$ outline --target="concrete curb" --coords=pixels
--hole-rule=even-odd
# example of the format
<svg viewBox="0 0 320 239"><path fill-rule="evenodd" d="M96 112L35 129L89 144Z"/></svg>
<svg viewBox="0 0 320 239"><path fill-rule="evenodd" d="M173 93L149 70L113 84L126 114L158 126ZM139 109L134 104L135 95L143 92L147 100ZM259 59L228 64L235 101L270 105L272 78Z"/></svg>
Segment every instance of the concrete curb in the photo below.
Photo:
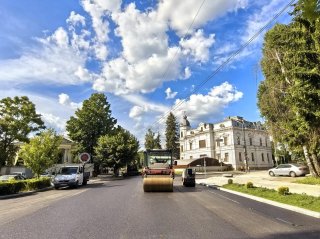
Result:
<svg viewBox="0 0 320 239"><path fill-rule="evenodd" d="M320 218L320 213L306 209L282 203L277 202L259 197L243 193L227 189L214 185L204 184L206 183L199 183L199 185L205 186L211 188L216 189L230 193L235 194L239 196L245 197L250 199L264 203L278 207L288 210L306 215L317 218Z"/></svg>
<svg viewBox="0 0 320 239"><path fill-rule="evenodd" d="M40 189L32 191L18 193L16 194L12 194L1 196L0 195L0 200L4 199L8 199L13 198L22 197L34 194L34 193L46 191L51 190L55 187L51 186L49 187Z"/></svg>

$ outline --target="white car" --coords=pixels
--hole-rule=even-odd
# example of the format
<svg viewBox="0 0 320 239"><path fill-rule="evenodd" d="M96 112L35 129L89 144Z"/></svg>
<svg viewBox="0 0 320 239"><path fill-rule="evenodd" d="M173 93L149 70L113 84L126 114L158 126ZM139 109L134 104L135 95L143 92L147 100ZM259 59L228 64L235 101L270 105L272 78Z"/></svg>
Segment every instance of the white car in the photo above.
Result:
<svg viewBox="0 0 320 239"><path fill-rule="evenodd" d="M279 175L295 177L298 176L304 176L309 173L308 168L307 166L296 164L281 164L276 167L268 170L268 174L271 176L279 176Z"/></svg>

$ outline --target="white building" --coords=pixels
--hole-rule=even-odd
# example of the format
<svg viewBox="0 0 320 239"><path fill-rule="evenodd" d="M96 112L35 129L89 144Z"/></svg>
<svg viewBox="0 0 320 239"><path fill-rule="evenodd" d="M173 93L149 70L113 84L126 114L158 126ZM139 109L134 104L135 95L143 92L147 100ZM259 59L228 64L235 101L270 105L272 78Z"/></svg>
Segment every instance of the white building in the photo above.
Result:
<svg viewBox="0 0 320 239"><path fill-rule="evenodd" d="M237 170L244 169L247 165L250 169L269 168L273 166L271 143L267 132L263 127L260 122L249 122L238 116L234 117L229 117L222 122L214 124L208 123L200 123L198 127L192 130L186 115L180 123L180 159L185 160L196 159L204 157L208 157L216 159L230 165Z"/></svg>

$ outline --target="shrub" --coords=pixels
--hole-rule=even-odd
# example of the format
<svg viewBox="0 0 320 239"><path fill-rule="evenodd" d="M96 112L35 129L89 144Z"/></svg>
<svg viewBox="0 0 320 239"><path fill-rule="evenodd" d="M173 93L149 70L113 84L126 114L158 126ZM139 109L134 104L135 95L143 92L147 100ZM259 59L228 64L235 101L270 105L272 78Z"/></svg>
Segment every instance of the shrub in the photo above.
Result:
<svg viewBox="0 0 320 239"><path fill-rule="evenodd" d="M19 191L23 191L25 189L26 185L24 181L17 181L11 180L7 182L1 182L0 185L0 195L5 195L18 193Z"/></svg>
<svg viewBox="0 0 320 239"><path fill-rule="evenodd" d="M233 184L233 180L232 179L228 179L228 184Z"/></svg>
<svg viewBox="0 0 320 239"><path fill-rule="evenodd" d="M246 188L254 188L253 183L251 182L247 182L246 184Z"/></svg>
<svg viewBox="0 0 320 239"><path fill-rule="evenodd" d="M289 188L284 186L282 186L278 188L278 193L281 195L288 195L289 193Z"/></svg>
<svg viewBox="0 0 320 239"><path fill-rule="evenodd" d="M51 185L51 179L49 178L41 178L37 179L31 179L18 181L12 180L5 182L0 182L0 195L5 195L18 193L22 191L30 191L43 188L48 187Z"/></svg>
<svg viewBox="0 0 320 239"><path fill-rule="evenodd" d="M48 178L47 178L43 177L45 178L31 179L26 180L26 190L29 191L43 188L48 187L52 184L49 183L51 182L50 180L52 179Z"/></svg>

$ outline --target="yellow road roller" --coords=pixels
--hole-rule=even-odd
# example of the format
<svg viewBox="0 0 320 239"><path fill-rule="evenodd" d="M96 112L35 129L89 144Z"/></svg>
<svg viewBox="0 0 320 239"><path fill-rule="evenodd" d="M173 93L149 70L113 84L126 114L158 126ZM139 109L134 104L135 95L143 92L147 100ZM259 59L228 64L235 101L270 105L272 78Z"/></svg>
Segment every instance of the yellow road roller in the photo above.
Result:
<svg viewBox="0 0 320 239"><path fill-rule="evenodd" d="M172 151L171 150L157 149L147 149L144 153L144 167L142 172L143 182L143 186L144 192L173 192L173 185L174 175Z"/></svg>

